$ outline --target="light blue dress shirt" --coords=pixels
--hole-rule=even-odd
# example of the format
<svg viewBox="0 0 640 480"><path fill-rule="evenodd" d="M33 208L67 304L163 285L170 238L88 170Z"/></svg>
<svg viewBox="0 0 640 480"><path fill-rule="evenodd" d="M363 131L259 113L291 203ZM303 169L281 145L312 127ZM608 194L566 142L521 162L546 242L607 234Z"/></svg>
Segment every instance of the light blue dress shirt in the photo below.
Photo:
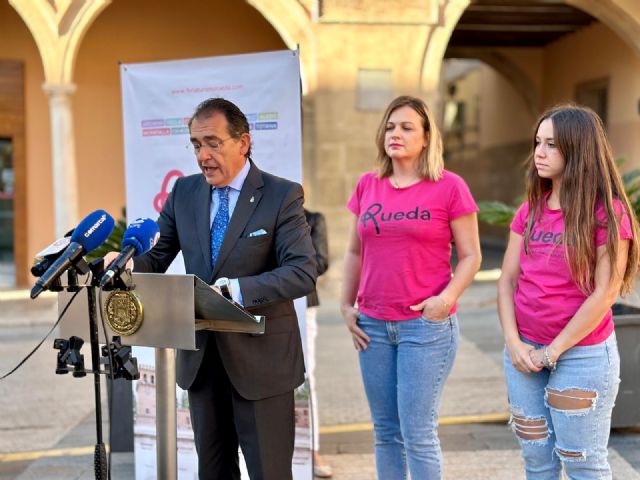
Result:
<svg viewBox="0 0 640 480"><path fill-rule="evenodd" d="M250 169L250 162L247 160L242 168L236 176L229 184L230 188L229 193L229 217L231 221L236 204L239 198L240 192L248 174ZM242 293L240 289L238 279L230 279L231 292L233 300L243 306L243 302ZM219 199L216 193L216 188L214 187L211 191L210 222L210 226L211 226L219 207Z"/></svg>

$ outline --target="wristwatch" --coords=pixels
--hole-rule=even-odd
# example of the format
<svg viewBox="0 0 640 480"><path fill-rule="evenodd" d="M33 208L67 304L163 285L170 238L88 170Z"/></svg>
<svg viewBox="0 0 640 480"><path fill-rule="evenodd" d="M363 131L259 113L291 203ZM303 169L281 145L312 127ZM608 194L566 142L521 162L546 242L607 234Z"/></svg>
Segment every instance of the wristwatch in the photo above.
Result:
<svg viewBox="0 0 640 480"><path fill-rule="evenodd" d="M228 300L232 300L231 289L231 284L229 278L225 277L220 277L215 281L214 286L220 289L222 295Z"/></svg>

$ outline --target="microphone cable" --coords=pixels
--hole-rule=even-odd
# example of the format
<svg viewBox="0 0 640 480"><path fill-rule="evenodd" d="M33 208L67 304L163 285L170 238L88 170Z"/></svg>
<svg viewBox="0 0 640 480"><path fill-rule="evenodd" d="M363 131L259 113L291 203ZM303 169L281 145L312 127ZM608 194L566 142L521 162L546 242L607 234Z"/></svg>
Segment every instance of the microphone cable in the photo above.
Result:
<svg viewBox="0 0 640 480"><path fill-rule="evenodd" d="M8 377L21 367L40 347L56 328L59 324L70 306L78 294L82 290L78 290L71 298L60 314L56 322L45 336L26 357L23 358L12 370L0 377L0 380L3 380Z"/></svg>
<svg viewBox="0 0 640 480"><path fill-rule="evenodd" d="M107 434L109 445L107 456L107 474L108 480L111 480L112 442L112 421L113 405L115 393L115 380L113 368L115 364L113 358L111 348L109 348L109 340L108 338L106 324L102 307L103 303L103 288L98 288L98 308L104 336L106 349L108 353L109 367L109 375L108 375L111 394L108 397L108 404L107 408L108 414L108 434Z"/></svg>
<svg viewBox="0 0 640 480"><path fill-rule="evenodd" d="M108 435L109 443L107 469L108 479L111 480L111 446L112 416L115 381L113 369L114 362L112 357L112 353L109 347L106 325L102 309L102 289L98 289L98 308L104 334L109 360L109 376L111 389L111 393L108 404L108 414L109 418L108 425ZM83 290L77 290L69 300L51 328L38 344L12 369L7 373L1 376L0 380L3 380L11 375L21 367L41 346L53 332L61 322L64 316L77 296ZM101 368L98 364L97 369Z"/></svg>

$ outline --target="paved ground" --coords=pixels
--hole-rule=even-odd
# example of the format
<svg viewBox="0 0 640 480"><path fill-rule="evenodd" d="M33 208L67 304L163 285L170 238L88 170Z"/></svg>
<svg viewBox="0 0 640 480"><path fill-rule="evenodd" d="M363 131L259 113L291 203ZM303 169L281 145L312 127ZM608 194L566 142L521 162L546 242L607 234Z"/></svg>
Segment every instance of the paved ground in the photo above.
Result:
<svg viewBox="0 0 640 480"><path fill-rule="evenodd" d="M462 338L455 366L445 388L442 405L440 434L445 462L445 479L510 480L524 479L518 446L505 420L483 423L492 417L505 417L508 409L502 370L502 342L495 304L495 282L475 282L465 293L460 301L459 312ZM332 347L324 351L318 348L318 366L319 410L321 414L321 451L334 466L339 480L369 480L375 478L374 461L372 452L373 434L365 425L357 425L360 431L342 431L339 425L348 421L359 422L368 421L368 413L357 366L357 357L348 340L342 320L332 313L338 304L330 305L326 302L319 314L320 330L320 342ZM640 479L640 427L612 431L610 454L615 480Z"/></svg>
<svg viewBox="0 0 640 480"><path fill-rule="evenodd" d="M440 432L444 454L446 479L524 479L517 445L504 420L507 412L506 396L501 367L502 344L495 306L495 282L474 282L460 301L459 314L461 322L462 340L456 364L445 390L441 414L443 423ZM92 380L55 375L55 354L49 338L43 346L16 374L0 382L0 480L93 479L92 451L95 440L95 429ZM319 328L317 368L321 427L321 451L334 468L336 480L374 479L373 439L355 353L338 312L336 294L325 287L319 314ZM10 295L0 292L0 375L6 373L52 326L55 310L53 298L21 299L15 291ZM610 452L616 480L640 479L640 427L613 431ZM131 454L114 454L112 479L133 479L133 459ZM491 417L498 420L486 424Z"/></svg>

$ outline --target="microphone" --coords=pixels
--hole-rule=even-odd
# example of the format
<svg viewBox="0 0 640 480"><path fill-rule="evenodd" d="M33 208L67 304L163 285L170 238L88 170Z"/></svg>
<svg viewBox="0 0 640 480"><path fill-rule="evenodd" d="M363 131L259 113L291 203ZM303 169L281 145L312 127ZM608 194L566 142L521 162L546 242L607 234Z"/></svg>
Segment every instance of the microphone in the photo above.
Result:
<svg viewBox="0 0 640 480"><path fill-rule="evenodd" d="M70 237L75 229L72 229L66 233L64 237L58 239L48 246L36 254L33 265L30 270L32 275L36 277L41 277L70 243Z"/></svg>
<svg viewBox="0 0 640 480"><path fill-rule="evenodd" d="M70 267L78 262L83 256L83 255L92 251L105 242L112 232L114 225L114 220L108 213L103 210L96 210L83 219L74 230L70 238L70 243L55 261L38 280L32 290L30 295L33 300L43 291L50 287L52 283L56 280Z"/></svg>
<svg viewBox="0 0 640 480"><path fill-rule="evenodd" d="M157 243L159 236L159 228L155 221L148 219L139 218L130 224L124 233L123 236L121 253L113 260L100 280L99 287L102 288L116 276L121 274L125 270L127 262L134 256L137 256L147 252Z"/></svg>

